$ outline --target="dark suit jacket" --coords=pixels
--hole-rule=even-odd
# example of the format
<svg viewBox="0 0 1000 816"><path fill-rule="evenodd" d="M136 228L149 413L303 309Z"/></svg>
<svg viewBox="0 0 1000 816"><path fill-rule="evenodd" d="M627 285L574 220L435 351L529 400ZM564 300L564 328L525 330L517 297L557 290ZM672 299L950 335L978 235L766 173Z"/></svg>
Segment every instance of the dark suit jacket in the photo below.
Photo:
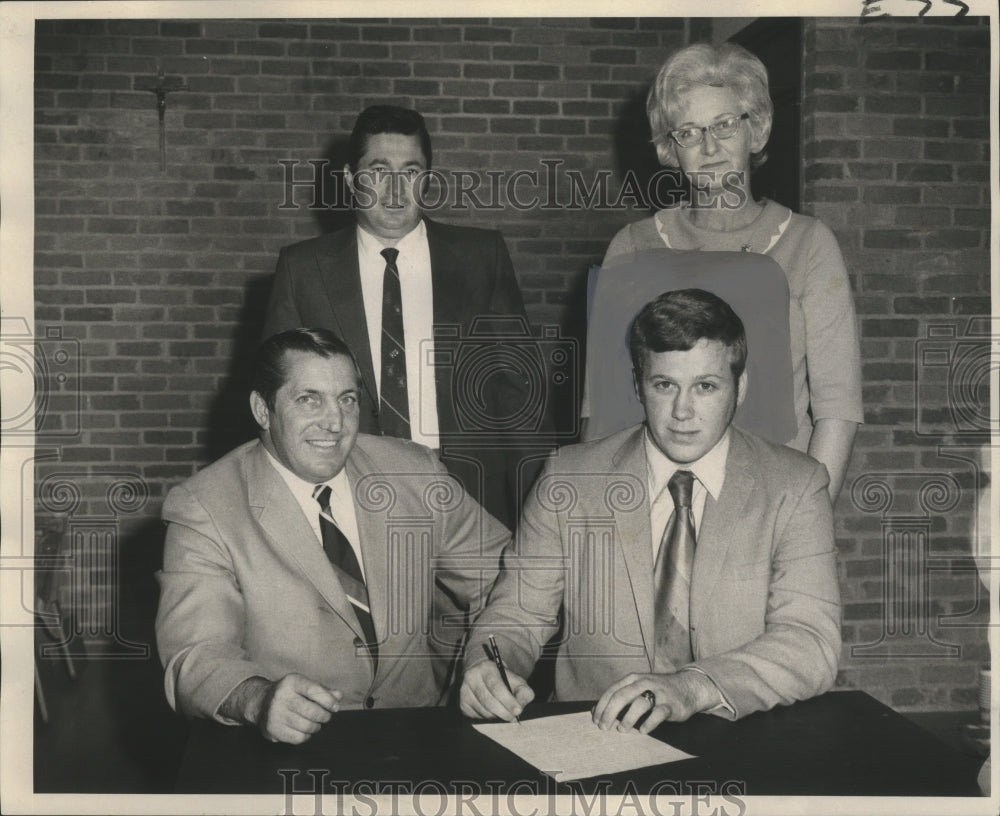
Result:
<svg viewBox="0 0 1000 816"><path fill-rule="evenodd" d="M254 675L276 680L292 671L343 692L342 706L353 708L369 705L404 707L438 704L445 693L441 654L447 655L464 629L461 621L434 620L436 585L444 586L456 606L476 614L494 581L500 552L510 534L461 490L427 449L414 443L361 435L345 466L354 496L369 599L379 644L377 670L359 642L362 634L357 618L305 515L258 441L243 445L169 492L162 510L167 530L156 631L169 703L188 716L217 717L218 706L240 682Z"/></svg>
<svg viewBox="0 0 1000 816"><path fill-rule="evenodd" d="M509 331L517 321L529 332L521 295L503 236L497 231L447 225L425 219L431 261L436 355L436 391L442 458L448 468L486 508L512 528L516 520L516 508L540 465L539 456L546 451L546 441L537 434L546 428L544 394L533 392L526 371L538 370L538 354L525 333L504 342L504 349L514 354L496 354L498 332ZM379 434L379 404L361 287L355 225L281 249L262 336L297 327L330 329L353 349L362 375L364 403L361 416L361 432ZM504 429L503 418L518 417L514 434ZM525 365L510 367L511 360L523 360ZM532 410L524 410L533 401Z"/></svg>
<svg viewBox="0 0 1000 816"><path fill-rule="evenodd" d="M717 500L708 495L699 531L691 582L690 621L694 663L715 682L738 716L823 693L833 685L840 653L840 601L826 468L805 455L733 428L722 490ZM505 661L523 677L531 671L541 646L551 635L560 606L564 606L564 632L556 660L556 696L560 699L596 699L613 683L627 674L653 672L654 626L653 563L642 424L595 442L563 448L553 457L528 497L517 537L517 555L505 556L504 569L483 614L477 619L466 651L467 666L481 661L483 642L490 633L499 637Z"/></svg>

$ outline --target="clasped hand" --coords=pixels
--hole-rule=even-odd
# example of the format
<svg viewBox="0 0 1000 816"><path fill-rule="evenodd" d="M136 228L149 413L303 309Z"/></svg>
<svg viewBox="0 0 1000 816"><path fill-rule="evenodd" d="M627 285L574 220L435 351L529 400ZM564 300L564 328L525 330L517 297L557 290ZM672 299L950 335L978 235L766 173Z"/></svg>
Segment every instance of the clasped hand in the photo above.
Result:
<svg viewBox="0 0 1000 816"><path fill-rule="evenodd" d="M685 721L695 714L711 706L714 686L708 678L699 672L688 671L666 674L629 674L612 684L604 693L595 705L592 716L595 724L606 731L614 727L623 732L632 729L643 715L648 715L639 728L640 733L646 734L665 721ZM654 701L643 696L644 691L652 692Z"/></svg>
<svg viewBox="0 0 1000 816"><path fill-rule="evenodd" d="M340 691L330 689L300 674L291 673L276 681L270 681L262 677L252 677L242 682L230 695L220 708L220 713L256 725L265 738L273 742L302 743L319 730L339 708L342 695Z"/></svg>

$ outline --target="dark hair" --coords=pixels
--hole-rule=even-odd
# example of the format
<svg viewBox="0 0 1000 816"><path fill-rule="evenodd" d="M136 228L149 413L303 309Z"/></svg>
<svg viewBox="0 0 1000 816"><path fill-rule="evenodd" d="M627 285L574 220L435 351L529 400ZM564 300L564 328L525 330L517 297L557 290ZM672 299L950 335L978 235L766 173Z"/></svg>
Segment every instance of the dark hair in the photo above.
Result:
<svg viewBox="0 0 1000 816"><path fill-rule="evenodd" d="M692 288L665 292L644 306L631 325L629 343L633 366L637 377L641 376L645 354L649 352L688 351L701 339L721 341L731 352L731 368L734 378L739 378L745 369L747 354L747 344L744 326L740 318L724 300L707 291Z"/></svg>
<svg viewBox="0 0 1000 816"><path fill-rule="evenodd" d="M274 411L276 394L286 380L287 371L285 363L287 354L291 351L312 354L328 359L338 356L344 356L350 360L360 381L360 374L354 355L345 342L328 330L299 328L284 331L270 336L259 346L254 364L251 389L260 395L269 409Z"/></svg>
<svg viewBox="0 0 1000 816"><path fill-rule="evenodd" d="M418 136L428 170L431 166L432 155L430 138L424 119L417 111L393 105L374 105L365 109L357 119L349 139L348 148L348 166L352 172L356 172L360 161L367 147L368 139L372 136L386 133Z"/></svg>

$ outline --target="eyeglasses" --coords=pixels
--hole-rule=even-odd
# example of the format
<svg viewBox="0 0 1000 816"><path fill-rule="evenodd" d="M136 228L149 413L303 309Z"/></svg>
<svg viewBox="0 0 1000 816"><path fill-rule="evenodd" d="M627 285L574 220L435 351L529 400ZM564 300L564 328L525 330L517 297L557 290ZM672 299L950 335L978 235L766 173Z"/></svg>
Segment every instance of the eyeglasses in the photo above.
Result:
<svg viewBox="0 0 1000 816"><path fill-rule="evenodd" d="M741 121L749 119L749 112L741 115L731 115L708 126L700 127L691 127L670 131L669 134L681 147L688 148L696 147L702 143L706 131L711 133L714 138L720 140L729 139L739 131Z"/></svg>

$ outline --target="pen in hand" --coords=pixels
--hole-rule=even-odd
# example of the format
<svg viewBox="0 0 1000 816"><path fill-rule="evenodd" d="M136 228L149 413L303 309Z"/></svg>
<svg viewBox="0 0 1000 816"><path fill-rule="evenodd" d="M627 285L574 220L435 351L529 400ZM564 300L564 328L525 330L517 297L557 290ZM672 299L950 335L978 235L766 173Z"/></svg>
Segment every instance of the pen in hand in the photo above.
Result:
<svg viewBox="0 0 1000 816"><path fill-rule="evenodd" d="M488 657L494 662L498 669L505 686L512 696L514 696L513 690L509 681L499 649L493 635L489 635L489 647L484 644ZM518 716L514 715L515 721L520 725L520 720Z"/></svg>

